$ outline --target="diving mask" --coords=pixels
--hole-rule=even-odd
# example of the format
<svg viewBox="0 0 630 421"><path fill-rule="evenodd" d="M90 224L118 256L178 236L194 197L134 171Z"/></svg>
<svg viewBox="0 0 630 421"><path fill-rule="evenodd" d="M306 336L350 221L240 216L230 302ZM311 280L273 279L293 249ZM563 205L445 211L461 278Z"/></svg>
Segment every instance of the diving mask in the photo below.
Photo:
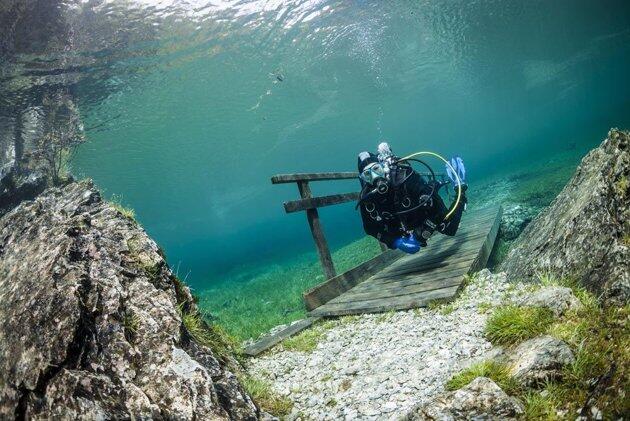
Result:
<svg viewBox="0 0 630 421"><path fill-rule="evenodd" d="M379 162L374 162L365 167L360 176L362 180L369 184L374 184L379 179L385 179L386 175L385 169L383 165Z"/></svg>

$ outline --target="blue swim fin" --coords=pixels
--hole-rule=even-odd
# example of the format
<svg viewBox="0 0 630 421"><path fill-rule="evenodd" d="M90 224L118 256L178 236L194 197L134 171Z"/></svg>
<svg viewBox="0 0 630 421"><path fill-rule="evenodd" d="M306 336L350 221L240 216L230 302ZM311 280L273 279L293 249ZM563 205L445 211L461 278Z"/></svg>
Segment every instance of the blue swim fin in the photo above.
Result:
<svg viewBox="0 0 630 421"><path fill-rule="evenodd" d="M446 171L447 175L451 180L455 186L458 186L458 177L462 184L462 185L466 185L466 172L465 167L463 161L460 156L454 156L450 161L450 166L446 164ZM456 171L457 177L451 168L451 167Z"/></svg>

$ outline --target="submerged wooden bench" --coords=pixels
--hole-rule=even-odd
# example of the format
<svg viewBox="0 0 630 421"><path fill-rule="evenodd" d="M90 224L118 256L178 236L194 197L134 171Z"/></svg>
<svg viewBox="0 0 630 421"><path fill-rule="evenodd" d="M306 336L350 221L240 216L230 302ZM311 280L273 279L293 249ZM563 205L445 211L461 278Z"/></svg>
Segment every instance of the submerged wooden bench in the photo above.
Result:
<svg viewBox="0 0 630 421"><path fill-rule="evenodd" d="M466 276L485 267L498 233L502 211L500 207L491 207L464 213L460 228L453 238L436 233L429 241L428 247L413 255L407 255L395 250L388 250L342 274L335 276L305 293L304 300L309 316L270 336L265 337L245 349L246 355L256 355L270 348L284 339L307 328L322 317L401 310L423 307L434 301L445 302L453 300L464 285Z"/></svg>

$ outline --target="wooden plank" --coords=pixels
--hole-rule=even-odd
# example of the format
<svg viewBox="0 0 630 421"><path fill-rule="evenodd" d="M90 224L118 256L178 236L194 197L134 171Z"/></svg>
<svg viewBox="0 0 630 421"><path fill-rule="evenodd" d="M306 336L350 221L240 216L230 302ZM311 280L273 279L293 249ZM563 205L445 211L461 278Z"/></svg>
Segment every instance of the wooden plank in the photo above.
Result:
<svg viewBox="0 0 630 421"><path fill-rule="evenodd" d="M376 302L363 302L351 303L349 305L334 307L327 305L321 307L308 314L312 316L319 316L323 317L349 315L351 314L383 312L393 310L403 310L425 306L434 301L439 300L447 301L454 298L459 289L459 285L454 287L446 288L431 291L427 293L422 293L412 296L399 297L394 299L383 299Z"/></svg>
<svg viewBox="0 0 630 421"><path fill-rule="evenodd" d="M284 329L272 335L265 336L255 343L248 346L244 349L244 354L251 356L255 356L268 349L274 346L283 340L307 328L320 319L320 317L307 317L307 318L294 323L288 326Z"/></svg>
<svg viewBox="0 0 630 421"><path fill-rule="evenodd" d="M482 246L482 243L478 243L475 247L468 247L464 249L454 249L438 254L421 256L416 260L410 260L402 262L397 265L393 265L374 276L379 278L383 278L395 276L415 271L420 270L426 265L442 262L447 262L450 258L457 259L458 257L467 258L472 262L479 252L479 250Z"/></svg>
<svg viewBox="0 0 630 421"><path fill-rule="evenodd" d="M357 287L352 289L351 293L375 290L386 291L390 288L395 288L424 283L447 278L460 274L464 275L468 273L473 260L471 259L454 265L428 271L421 271L409 274L403 277L379 279L371 279L367 280Z"/></svg>
<svg viewBox="0 0 630 421"><path fill-rule="evenodd" d="M286 213L291 213L304 210L329 206L358 200L361 192L352 192L350 193L346 193L298 200L292 201L284 202L284 208Z"/></svg>
<svg viewBox="0 0 630 421"><path fill-rule="evenodd" d="M319 258L327 280L336 276L336 272L334 266L331 254L326 241L317 209L308 209L306 212L309 225L318 252ZM312 194L307 181L299 181L298 186L302 199L308 199L312 197Z"/></svg>
<svg viewBox="0 0 630 421"><path fill-rule="evenodd" d="M379 299L388 299L430 291L460 285L463 281L463 277L466 272L461 270L454 274L452 273L445 277L433 279L429 281L385 288L360 291L353 290L336 298L328 303L330 305L355 302L362 302Z"/></svg>
<svg viewBox="0 0 630 421"><path fill-rule="evenodd" d="M271 177L272 184L278 184L294 182L307 181L341 180L346 179L354 179L358 178L358 172L324 172L320 173L304 173L282 174L275 175Z"/></svg>
<svg viewBox="0 0 630 421"><path fill-rule="evenodd" d="M330 300L349 290L378 271L382 269L403 255L402 252L395 250L388 250L361 264L309 290L303 294L303 297L307 310L312 310L324 304Z"/></svg>

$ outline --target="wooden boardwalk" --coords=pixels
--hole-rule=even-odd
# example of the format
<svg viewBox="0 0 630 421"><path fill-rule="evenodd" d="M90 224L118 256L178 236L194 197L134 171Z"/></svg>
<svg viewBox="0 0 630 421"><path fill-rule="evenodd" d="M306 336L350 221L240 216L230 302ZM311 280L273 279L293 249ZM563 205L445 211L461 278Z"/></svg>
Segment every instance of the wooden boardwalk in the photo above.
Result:
<svg viewBox="0 0 630 421"><path fill-rule="evenodd" d="M322 317L401 310L422 307L436 301L449 301L454 299L464 284L465 276L485 267L497 235L501 218L501 207L494 207L465 213L460 228L454 237L449 237L436 233L430 240L427 248L414 255L405 255L397 251L388 251L344 273L333 278L305 293L304 297L309 317L271 336L266 337L246 348L245 353L249 355L255 355L269 348L286 338L310 326L314 322Z"/></svg>
<svg viewBox="0 0 630 421"><path fill-rule="evenodd" d="M464 214L460 229L454 237L448 237L436 233L429 241L428 247L413 255L406 255L398 259L382 270L345 292L311 311L308 316L333 316L407 309L425 306L432 301L448 301L454 298L463 284L466 275L484 268L498 232L501 212L497 207Z"/></svg>

